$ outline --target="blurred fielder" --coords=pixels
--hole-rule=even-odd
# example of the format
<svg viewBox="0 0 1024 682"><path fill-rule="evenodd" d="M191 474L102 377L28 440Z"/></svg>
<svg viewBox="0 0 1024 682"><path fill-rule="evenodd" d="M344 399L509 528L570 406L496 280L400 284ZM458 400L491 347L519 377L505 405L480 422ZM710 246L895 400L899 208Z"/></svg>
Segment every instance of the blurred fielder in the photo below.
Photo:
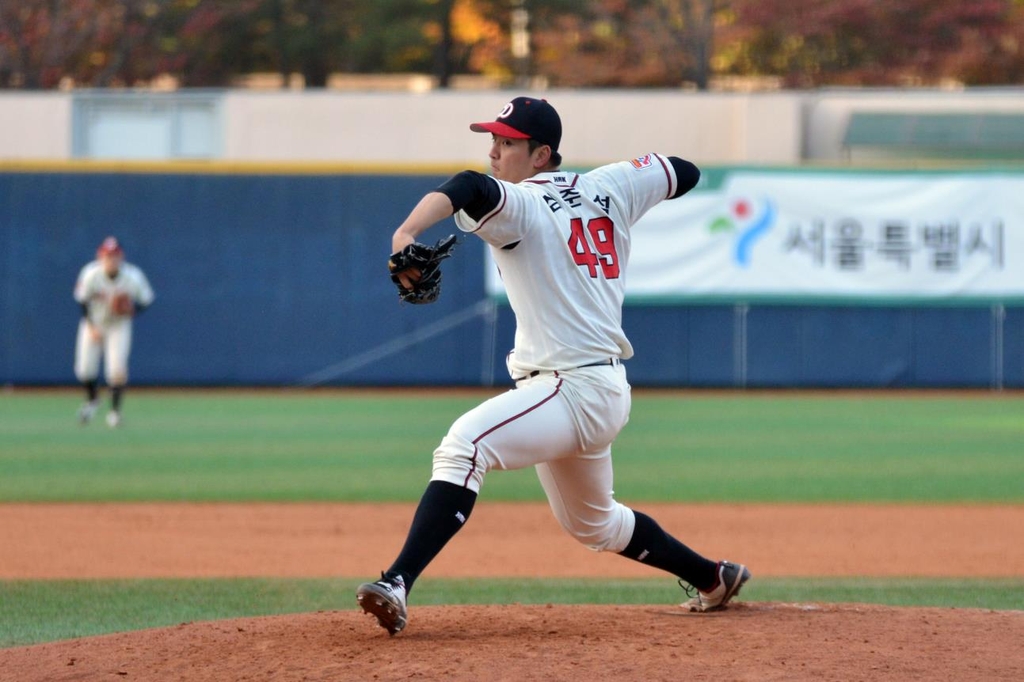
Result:
<svg viewBox="0 0 1024 682"><path fill-rule="evenodd" d="M101 357L104 359L105 377L111 393L111 408L106 417L108 426L117 427L121 422L121 405L128 378L128 366L132 337L132 318L150 305L154 299L154 294L146 277L140 268L125 261L123 250L115 237L107 237L98 248L96 259L83 267L78 277L74 290L74 298L82 306L82 316L78 328L74 368L77 379L85 388L87 400L77 414L82 425L90 422L99 406L98 391L98 380Z"/></svg>

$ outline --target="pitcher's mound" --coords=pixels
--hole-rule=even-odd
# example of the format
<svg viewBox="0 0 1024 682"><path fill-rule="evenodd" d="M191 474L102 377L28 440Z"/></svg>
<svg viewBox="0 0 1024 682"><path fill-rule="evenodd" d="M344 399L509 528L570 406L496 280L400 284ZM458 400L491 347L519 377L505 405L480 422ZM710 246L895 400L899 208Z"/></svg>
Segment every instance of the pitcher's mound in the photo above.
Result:
<svg viewBox="0 0 1024 682"><path fill-rule="evenodd" d="M734 604L727 612L694 615L670 606L537 605L413 607L407 630L392 638L369 616L353 610L199 623L0 650L0 677L21 682L75 680L123 680L213 682L252 680L423 680L522 681L581 680L588 682L635 680L903 680L1024 680L1024 612L969 609L899 608L846 604L792 604L754 602Z"/></svg>

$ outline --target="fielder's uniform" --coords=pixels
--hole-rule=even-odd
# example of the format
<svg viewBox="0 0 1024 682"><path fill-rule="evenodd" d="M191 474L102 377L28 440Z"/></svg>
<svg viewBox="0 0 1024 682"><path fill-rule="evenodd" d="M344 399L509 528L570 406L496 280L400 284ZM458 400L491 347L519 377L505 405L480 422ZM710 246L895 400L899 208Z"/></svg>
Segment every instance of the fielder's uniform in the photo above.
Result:
<svg viewBox="0 0 1024 682"><path fill-rule="evenodd" d="M506 363L517 388L487 401L458 419L435 452L432 480L446 481L479 492L485 474L492 469L517 469L534 465L554 514L566 531L593 550L620 552L627 546L634 532L634 513L614 500L611 444L628 420L631 397L623 362L634 354L620 323L631 243L631 228L653 205L691 190L700 174L691 163L653 153L631 161L607 165L584 174L562 171L543 172L516 184L465 171L457 182L475 185L474 199L454 215L458 227L485 240L500 272L516 321L515 346Z"/></svg>
<svg viewBox="0 0 1024 682"><path fill-rule="evenodd" d="M141 269L127 262L121 263L117 275L112 279L106 274L100 261L96 260L85 265L80 272L74 290L74 299L85 308L85 313L79 323L77 338L74 371L79 382L95 381L98 377L101 357L104 358L105 378L109 386L124 386L128 381L128 363L132 339L132 315L116 315L110 304L118 293L126 293L139 308L148 307L154 301L154 294L149 282ZM100 340L94 340L89 330L90 325L101 333Z"/></svg>

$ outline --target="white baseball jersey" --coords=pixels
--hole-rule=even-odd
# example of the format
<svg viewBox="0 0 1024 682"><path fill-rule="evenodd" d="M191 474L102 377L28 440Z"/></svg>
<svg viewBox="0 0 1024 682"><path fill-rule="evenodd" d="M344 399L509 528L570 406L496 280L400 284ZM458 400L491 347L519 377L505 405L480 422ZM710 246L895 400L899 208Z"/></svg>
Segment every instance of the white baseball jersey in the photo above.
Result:
<svg viewBox="0 0 1024 682"><path fill-rule="evenodd" d="M544 172L517 184L497 180L502 195L497 207L477 221L460 210L454 217L460 230L478 235L488 243L504 283L517 323L514 352L508 364L513 378L537 371L565 370L612 358L629 359L634 352L620 324L631 241L631 227L653 206L675 194L678 184L672 164L662 155L650 154L631 161L609 164L584 174L562 171Z"/></svg>
<svg viewBox="0 0 1024 682"><path fill-rule="evenodd" d="M112 313L110 304L114 296L119 293L127 293L135 303L144 306L150 305L154 299L154 294L149 282L141 269L127 262L122 262L116 277L112 279L105 272L100 261L96 260L85 265L80 272L74 288L74 297L76 301L87 306L87 317L93 325L103 328L108 326L117 319Z"/></svg>

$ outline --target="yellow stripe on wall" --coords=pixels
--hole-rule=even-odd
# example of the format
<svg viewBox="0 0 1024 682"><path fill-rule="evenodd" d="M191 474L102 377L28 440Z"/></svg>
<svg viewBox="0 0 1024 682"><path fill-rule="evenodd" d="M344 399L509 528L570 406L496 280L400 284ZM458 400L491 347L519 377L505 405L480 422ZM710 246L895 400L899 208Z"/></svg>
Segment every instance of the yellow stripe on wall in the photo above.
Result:
<svg viewBox="0 0 1024 682"><path fill-rule="evenodd" d="M80 160L0 160L0 172L11 173L74 173L179 174L270 175L450 175L466 169L454 164L401 164L379 163L305 162L188 161Z"/></svg>

